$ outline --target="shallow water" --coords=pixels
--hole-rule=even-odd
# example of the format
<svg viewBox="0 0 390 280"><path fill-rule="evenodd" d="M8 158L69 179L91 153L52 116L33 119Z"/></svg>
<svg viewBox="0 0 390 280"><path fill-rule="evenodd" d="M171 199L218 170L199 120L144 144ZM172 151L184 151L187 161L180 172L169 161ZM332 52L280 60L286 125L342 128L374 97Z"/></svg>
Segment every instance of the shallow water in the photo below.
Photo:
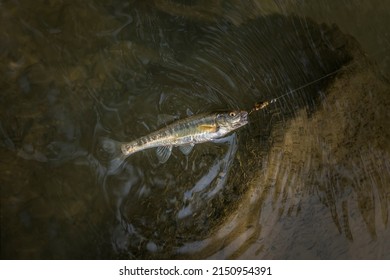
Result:
<svg viewBox="0 0 390 280"><path fill-rule="evenodd" d="M108 5L103 1L37 1L9 1L1 4L1 77L0 129L2 158L0 162L1 186L1 257L8 259L131 259L182 258L367 259L388 259L390 250L389 210L390 172L388 113L389 84L386 78L389 62L389 34L384 32L382 22L389 19L380 13L375 20L366 22L377 32L354 32L353 22L329 12L333 6L320 1L318 5L267 2L261 5L255 1L194 1L115 1ZM218 143L198 144L188 157L175 150L167 163L160 165L152 149L129 156L120 172L112 172L106 167L110 157L100 144L101 136L129 142L159 128L159 115L187 116L189 112L198 113L221 109L250 109L255 102L283 96L275 104L250 115L250 123ZM371 14L376 10L371 5L345 3L339 9ZM337 22L341 27L326 25L321 22Z"/></svg>

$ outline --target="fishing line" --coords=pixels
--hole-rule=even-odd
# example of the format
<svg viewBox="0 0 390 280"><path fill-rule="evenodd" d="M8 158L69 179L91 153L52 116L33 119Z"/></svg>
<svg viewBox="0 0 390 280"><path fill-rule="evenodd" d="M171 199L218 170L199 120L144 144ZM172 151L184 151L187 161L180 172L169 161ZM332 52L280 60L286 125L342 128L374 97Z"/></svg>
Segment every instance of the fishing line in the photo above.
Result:
<svg viewBox="0 0 390 280"><path fill-rule="evenodd" d="M360 63L362 59L358 59L358 60L352 63L334 71L327 74L321 77L303 85L297 88L287 92L286 93L282 95L269 100L265 101L256 102L249 112L248 115L249 115L255 111L257 111L261 110L265 108L271 104L276 102L280 99L287 96L292 94L307 87L327 78L347 69ZM378 51L370 56L369 56L365 54L365 58L370 57L374 57L380 54L380 53L384 53L390 49L390 47L388 47L379 51Z"/></svg>

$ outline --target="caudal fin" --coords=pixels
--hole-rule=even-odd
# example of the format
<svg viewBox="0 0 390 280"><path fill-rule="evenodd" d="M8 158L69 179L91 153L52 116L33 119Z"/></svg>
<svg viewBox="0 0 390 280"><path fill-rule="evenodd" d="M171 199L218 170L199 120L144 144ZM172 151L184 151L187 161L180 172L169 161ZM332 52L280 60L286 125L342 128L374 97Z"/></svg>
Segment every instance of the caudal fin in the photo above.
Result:
<svg viewBox="0 0 390 280"><path fill-rule="evenodd" d="M107 173L110 174L114 174L120 171L127 156L122 153L121 147L122 143L109 138L99 138L98 150L100 157L105 164L107 169Z"/></svg>

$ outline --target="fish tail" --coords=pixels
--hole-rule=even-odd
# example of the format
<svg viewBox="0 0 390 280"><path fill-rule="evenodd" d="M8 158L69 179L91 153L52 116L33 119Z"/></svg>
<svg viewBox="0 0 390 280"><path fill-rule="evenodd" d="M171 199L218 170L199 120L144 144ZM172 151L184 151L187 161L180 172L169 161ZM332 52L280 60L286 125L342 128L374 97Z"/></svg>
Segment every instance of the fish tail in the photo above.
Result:
<svg viewBox="0 0 390 280"><path fill-rule="evenodd" d="M99 139L99 152L101 153L101 157L104 162L106 165L107 170L108 174L114 174L118 172L123 165L124 161L129 156L124 154L123 153L121 148L123 143L109 138L103 137Z"/></svg>

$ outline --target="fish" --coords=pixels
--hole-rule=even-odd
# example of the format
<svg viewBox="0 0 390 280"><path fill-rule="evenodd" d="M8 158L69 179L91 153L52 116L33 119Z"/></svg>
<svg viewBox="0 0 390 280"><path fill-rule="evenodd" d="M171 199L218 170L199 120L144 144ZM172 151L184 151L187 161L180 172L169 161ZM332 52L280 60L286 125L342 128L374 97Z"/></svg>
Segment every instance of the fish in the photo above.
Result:
<svg viewBox="0 0 390 280"><path fill-rule="evenodd" d="M106 150L117 156L111 161L111 165L116 167L128 157L133 154L147 149L156 148L156 154L160 163L165 163L169 158L172 152L173 147L178 147L183 154L189 155L196 143L197 144L212 141L223 137L248 123L248 112L241 110L233 110L229 111L206 113L190 116L186 118L178 120L154 132L130 142L125 143L106 138L102 139L102 147Z"/></svg>

